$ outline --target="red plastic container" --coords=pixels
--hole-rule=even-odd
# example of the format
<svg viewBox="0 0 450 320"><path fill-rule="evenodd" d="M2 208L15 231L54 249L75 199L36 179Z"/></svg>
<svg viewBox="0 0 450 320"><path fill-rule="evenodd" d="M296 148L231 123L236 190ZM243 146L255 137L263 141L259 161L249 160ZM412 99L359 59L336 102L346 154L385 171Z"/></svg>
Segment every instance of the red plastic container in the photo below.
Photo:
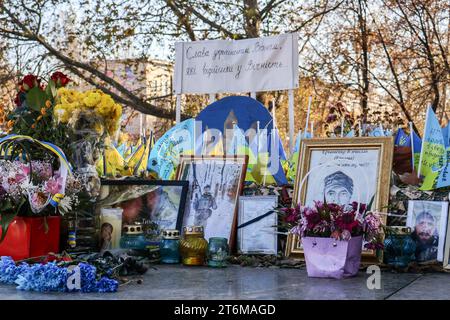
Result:
<svg viewBox="0 0 450 320"><path fill-rule="evenodd" d="M60 224L61 220L61 216L53 216L51 217L17 217L11 222L5 238L0 244L0 256L10 256L15 260L20 260L32 257L44 256L50 252L59 253ZM47 234L46 231L45 222L45 218L48 226ZM0 229L0 237L2 232Z"/></svg>

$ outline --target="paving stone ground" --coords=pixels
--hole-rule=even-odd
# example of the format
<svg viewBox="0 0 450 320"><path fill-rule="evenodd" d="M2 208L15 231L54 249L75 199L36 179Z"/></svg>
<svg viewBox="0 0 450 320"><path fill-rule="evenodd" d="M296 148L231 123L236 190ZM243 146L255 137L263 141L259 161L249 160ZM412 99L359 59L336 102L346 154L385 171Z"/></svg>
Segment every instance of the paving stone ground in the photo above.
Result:
<svg viewBox="0 0 450 320"><path fill-rule="evenodd" d="M27 292L16 290L14 286L0 285L0 299L19 299L46 300L51 299L62 300L85 299L91 300L102 299L114 300L119 299L132 300L161 299L165 300L174 299L187 300L210 299L241 299L245 300L254 299L270 300L275 299L323 300L334 299L340 300L357 299L373 300L386 299L450 299L450 274L442 273L428 273L424 274L381 272L381 288L372 290L367 287L368 274L360 272L357 277L341 280L308 278L305 269L265 268L242 267L233 265L223 269L216 269L204 267L191 267L160 265L155 270L151 269L142 277L142 283L138 284L135 278L130 284L121 285L117 293L105 294L57 293L45 293Z"/></svg>

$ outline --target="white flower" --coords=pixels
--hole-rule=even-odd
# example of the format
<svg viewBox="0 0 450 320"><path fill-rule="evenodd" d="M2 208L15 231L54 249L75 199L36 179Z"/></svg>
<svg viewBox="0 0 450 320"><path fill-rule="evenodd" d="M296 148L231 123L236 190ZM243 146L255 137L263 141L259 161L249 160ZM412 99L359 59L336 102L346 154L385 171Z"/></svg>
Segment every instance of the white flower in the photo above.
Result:
<svg viewBox="0 0 450 320"><path fill-rule="evenodd" d="M72 202L71 198L66 196L67 197L62 198L59 204L59 208L62 215L69 212L71 209L72 211Z"/></svg>

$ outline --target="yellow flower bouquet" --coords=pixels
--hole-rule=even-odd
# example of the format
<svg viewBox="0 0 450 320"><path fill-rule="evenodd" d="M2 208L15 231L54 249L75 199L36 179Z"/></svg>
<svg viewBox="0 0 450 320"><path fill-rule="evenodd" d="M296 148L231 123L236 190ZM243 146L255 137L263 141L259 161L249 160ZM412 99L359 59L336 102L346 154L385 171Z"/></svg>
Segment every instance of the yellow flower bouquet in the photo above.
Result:
<svg viewBox="0 0 450 320"><path fill-rule="evenodd" d="M74 129L80 128L80 121L87 120L87 123L83 123L82 127L85 129L91 129L101 136L105 133L112 135L118 130L122 113L122 106L118 104L108 95L97 89L90 90L83 92L65 88L58 89L57 98L57 102L54 108L54 115L58 123L67 124Z"/></svg>
<svg viewBox="0 0 450 320"><path fill-rule="evenodd" d="M96 164L100 158L107 137L115 134L119 128L122 111L122 106L116 103L110 96L97 89L90 90L82 92L76 90L65 88L60 88L57 92L53 114L55 119L58 124L66 125L72 132L74 140L71 144L73 163L76 170L84 175L89 177L89 181L87 187L89 193L93 196L98 195L100 183L96 169Z"/></svg>

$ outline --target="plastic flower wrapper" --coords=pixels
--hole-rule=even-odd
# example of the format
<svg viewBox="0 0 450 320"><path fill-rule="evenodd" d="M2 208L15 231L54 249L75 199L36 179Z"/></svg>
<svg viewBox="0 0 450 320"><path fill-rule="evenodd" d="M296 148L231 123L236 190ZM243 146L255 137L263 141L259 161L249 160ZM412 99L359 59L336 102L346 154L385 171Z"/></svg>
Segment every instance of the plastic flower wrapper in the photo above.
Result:
<svg viewBox="0 0 450 320"><path fill-rule="evenodd" d="M380 214L374 212L368 211L366 204L359 204L355 202L349 205L342 206L338 204L315 201L313 207L303 206L299 207L300 215L297 226L294 227L289 231L302 237L312 236L319 237L331 237L337 240L343 240L347 241L356 236L362 236L366 243L365 246L370 249L383 249L383 243L382 238L383 230L383 226ZM292 216L292 209L288 211Z"/></svg>

